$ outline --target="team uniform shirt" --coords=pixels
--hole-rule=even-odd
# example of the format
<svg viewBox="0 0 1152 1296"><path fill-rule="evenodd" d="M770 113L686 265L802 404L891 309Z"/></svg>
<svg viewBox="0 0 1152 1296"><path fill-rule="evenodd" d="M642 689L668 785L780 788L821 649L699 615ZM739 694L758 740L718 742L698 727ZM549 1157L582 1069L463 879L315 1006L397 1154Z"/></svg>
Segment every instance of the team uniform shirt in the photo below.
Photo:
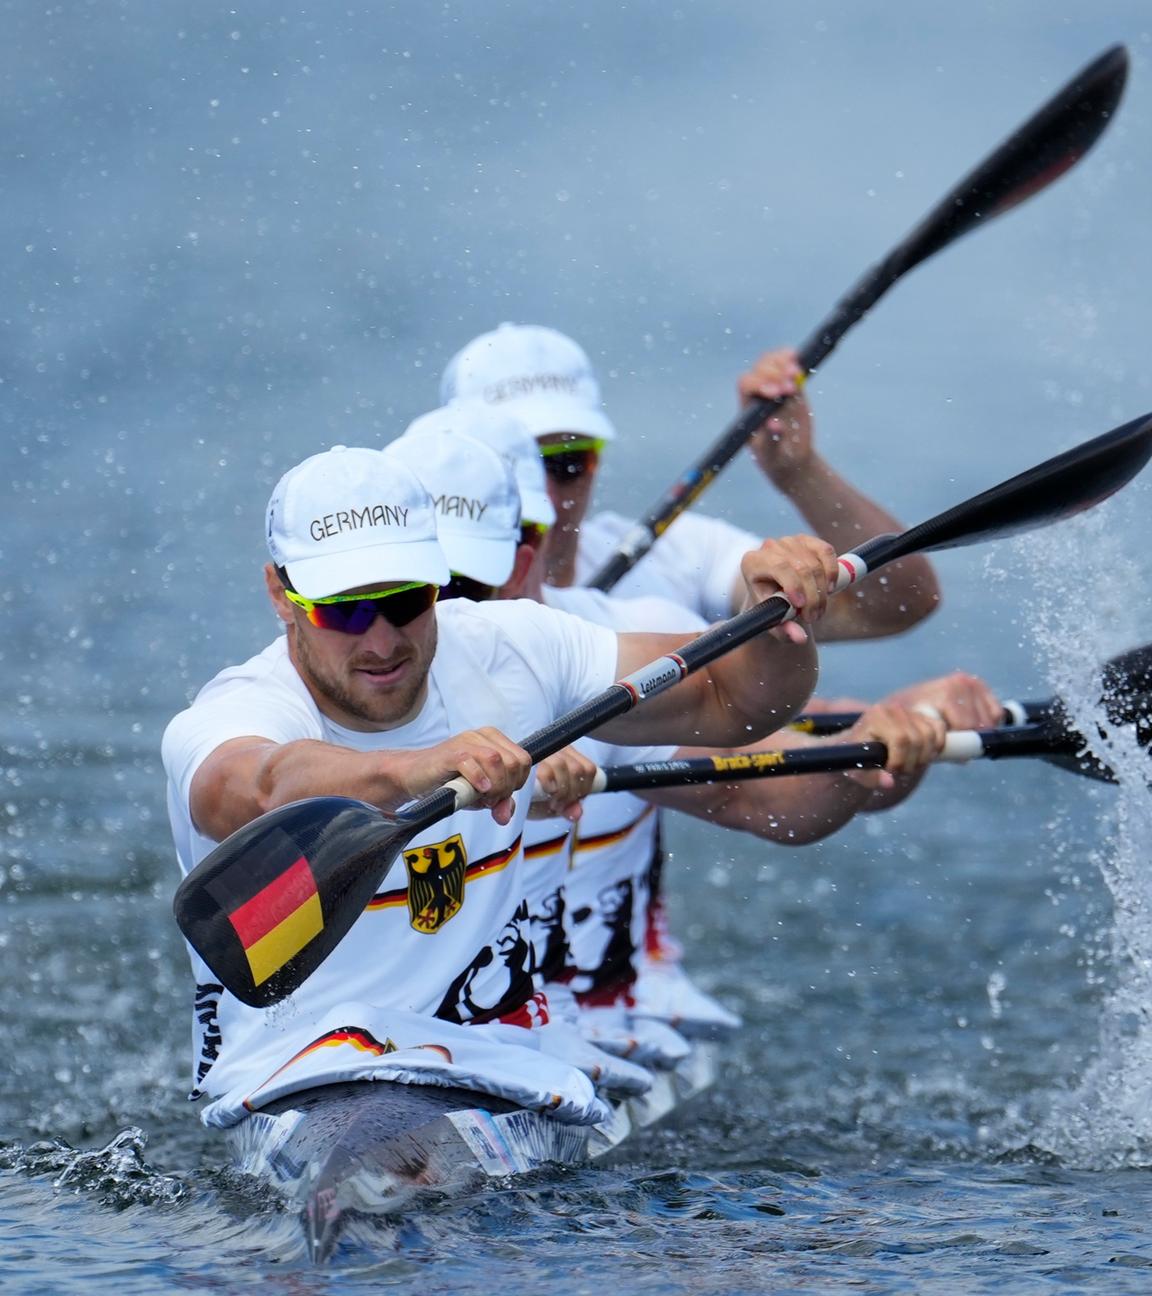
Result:
<svg viewBox="0 0 1152 1296"><path fill-rule="evenodd" d="M574 843L587 840L589 823L611 803L619 808L610 815L611 826L603 831L616 833L620 825L615 821L626 802L629 820L652 819L647 805L627 792L587 798L578 828L561 818L529 820L525 828L526 896L530 908L537 967L544 982L554 980L566 965L571 904L570 889ZM659 598L624 600L586 589L545 587L543 593L545 604L618 632L684 630L686 640L696 634L699 623L689 612ZM618 748L588 739L574 744L600 764L667 759L676 747L664 746ZM584 844L580 852L587 857L594 848ZM641 840L636 849L643 852L647 843ZM626 750L627 756L613 755Z"/></svg>
<svg viewBox="0 0 1152 1296"><path fill-rule="evenodd" d="M573 849L570 877L585 903L568 900L567 913L572 965L568 974L586 1003L609 1000L627 956L631 961L628 994L633 1025L637 1017L666 1022L695 1034L732 1031L741 1020L694 984L681 967L681 949L669 933L658 881L661 859L659 813L632 793L617 793L588 798ZM673 523L643 559L615 586L611 596L580 589L546 590L547 602L619 630L702 630L706 624L731 615L731 595L744 553L759 547L759 538L720 519L685 513ZM633 524L617 513L601 513L581 525L577 562L577 581L591 578ZM583 742L577 745L601 765L668 757L593 750ZM647 852L650 866L629 876L623 862L632 850ZM617 854L623 867L613 877L610 856ZM631 935L623 934L626 916ZM582 603L579 595L595 595Z"/></svg>
<svg viewBox="0 0 1152 1296"><path fill-rule="evenodd" d="M649 552L617 583L612 592L622 598L657 596L689 609L709 623L726 618L732 614L731 593L740 574L741 560L747 551L759 548L762 539L723 520L685 512L669 526ZM576 585L585 584L612 554L635 523L614 512L601 512L581 523L576 562Z"/></svg>
<svg viewBox="0 0 1152 1296"><path fill-rule="evenodd" d="M529 1041L533 1032L519 1029L547 1012L534 987L521 847L533 781L528 780L510 825L497 825L488 812L460 811L412 838L375 896L336 950L285 1004L262 1010L242 1004L216 984L210 971L192 951L197 987L194 1014L196 1089L219 1099L211 1119L223 1124L269 1098L268 1084L287 1067L314 1085L320 1060L331 1058L329 1078L362 1073L476 1087L580 1121L603 1118L584 1076L529 1047L507 1048L509 1037ZM427 702L412 723L383 732L361 733L341 727L320 712L289 658L286 638L279 639L250 661L221 672L168 727L163 743L171 822L181 869L186 873L216 845L191 823L189 797L193 777L205 758L225 740L252 735L283 743L309 738L363 751L426 748L464 730L490 725L513 737L529 734L609 686L615 675L617 644L612 631L527 601L483 604L456 599L437 606L439 644L429 675ZM517 1024L462 1028L462 1024L498 1020Z"/></svg>
<svg viewBox="0 0 1152 1296"><path fill-rule="evenodd" d="M557 887L563 885L562 902L567 949L566 979L581 1000L591 1003L613 996L634 979L638 954L644 947L647 913L649 871L658 845L658 816L653 806L632 792L596 794L584 800L582 816L570 838L567 873L554 875ZM701 620L683 607L662 598L623 599L579 587L561 589L545 587L546 603L618 631L683 632L686 642L704 628ZM676 752L676 746L625 747L586 737L575 745L599 766L667 760ZM528 823L530 841L547 840L562 821L542 820Z"/></svg>

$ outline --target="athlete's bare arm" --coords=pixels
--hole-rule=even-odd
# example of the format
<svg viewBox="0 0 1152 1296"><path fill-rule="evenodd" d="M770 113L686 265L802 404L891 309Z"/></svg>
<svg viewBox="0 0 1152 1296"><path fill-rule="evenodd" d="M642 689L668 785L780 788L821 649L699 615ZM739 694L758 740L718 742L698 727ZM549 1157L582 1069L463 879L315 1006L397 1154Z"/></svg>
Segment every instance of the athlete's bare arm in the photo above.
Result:
<svg viewBox="0 0 1152 1296"><path fill-rule="evenodd" d="M602 727L595 736L617 743L666 743L735 746L778 729L803 707L815 686L817 675L816 653L812 640L793 623L759 636L626 715ZM768 541L744 557L745 605L750 606L781 590L799 611L799 621L810 628L824 614L837 572L836 552L826 543L807 535ZM625 676L654 659L675 650L694 635L619 634L618 675Z"/></svg>
<svg viewBox="0 0 1152 1296"><path fill-rule="evenodd" d="M999 722L1003 706L983 679L960 671L945 676L912 685L871 706L848 699L837 699L831 710L861 710L860 720L843 733L821 738L785 731L739 750L748 752L876 741L885 743L890 755L885 769L764 779L637 793L645 799L782 844L805 845L832 834L858 813L893 808L916 788L939 753L948 730L992 727ZM715 750L683 749L676 753L677 759L716 755Z"/></svg>
<svg viewBox="0 0 1152 1296"><path fill-rule="evenodd" d="M859 812L892 806L912 792L940 751L947 728L942 720L891 702L882 702L867 708L849 731L824 739L787 731L738 749L737 754L800 748L817 748L835 743L885 742L890 754L885 770L868 770L759 779L637 793L645 799L739 831L744 831L780 844L801 846L834 834ZM714 750L684 748L676 753L676 759L718 755Z"/></svg>
<svg viewBox="0 0 1152 1296"><path fill-rule="evenodd" d="M525 751L494 728L463 732L433 747L421 750L360 752L314 740L301 740L280 745L261 737L235 738L216 747L196 772L191 787L191 813L198 832L219 841L261 814L279 806L308 797L334 795L362 800L390 810L437 788L456 775L464 776L480 794L475 808L490 808L499 823L509 821L512 793L524 783L531 765Z"/></svg>
<svg viewBox="0 0 1152 1296"><path fill-rule="evenodd" d="M904 531L904 524L834 471L815 449L811 410L798 385L802 375L793 349L766 352L739 381L739 395L744 404L757 397L773 398L796 393L750 441L750 448L765 477L791 502L810 529L842 553L877 535ZM924 556L913 556L886 567L884 580L869 580L835 600L815 634L822 640L865 639L906 631L930 614L939 603L940 593L932 566ZM733 599L743 596L737 586Z"/></svg>

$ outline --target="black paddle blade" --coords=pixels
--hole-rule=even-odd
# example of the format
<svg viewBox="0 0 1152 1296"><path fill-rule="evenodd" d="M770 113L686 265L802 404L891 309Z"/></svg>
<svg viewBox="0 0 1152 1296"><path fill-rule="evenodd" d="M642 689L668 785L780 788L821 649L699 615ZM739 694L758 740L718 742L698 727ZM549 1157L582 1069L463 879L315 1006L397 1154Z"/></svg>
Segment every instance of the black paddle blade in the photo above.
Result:
<svg viewBox="0 0 1152 1296"><path fill-rule="evenodd" d="M1118 44L1097 57L1009 137L997 150L959 183L891 254L896 264L888 266L889 273L902 274L980 223L994 218L1041 190L1071 168L1091 148L1110 122L1125 88L1129 64L1127 50Z"/></svg>
<svg viewBox="0 0 1152 1296"><path fill-rule="evenodd" d="M1146 644L1111 659L1102 670L1102 701L1109 719L1114 724L1135 724L1142 743L1146 744L1152 737L1152 644Z"/></svg>
<svg viewBox="0 0 1152 1296"><path fill-rule="evenodd" d="M1096 757L1086 747L1079 753L1057 752L1042 754L1041 759L1065 771L1114 785L1119 781L1112 769Z"/></svg>
<svg viewBox="0 0 1152 1296"><path fill-rule="evenodd" d="M1145 415L1046 461L896 536L879 537L856 550L870 568L906 555L969 545L1037 529L1083 512L1111 496L1138 474L1152 456L1152 415Z"/></svg>
<svg viewBox="0 0 1152 1296"><path fill-rule="evenodd" d="M1152 644L1146 644L1110 659L1101 670L1101 688L1099 702L1107 718L1097 727L1100 738L1107 738L1108 726L1135 726L1137 741L1146 750L1152 745ZM1052 756L1052 762L1064 768L1109 782L1118 782L1114 771L1090 751L1088 741L1073 726L1064 700L1056 697L1051 703L1048 722L1053 731L1061 733L1069 744L1076 748L1076 755Z"/></svg>
<svg viewBox="0 0 1152 1296"><path fill-rule="evenodd" d="M319 797L290 804L262 816L233 834L195 867L177 888L173 910L182 933L227 990L248 1005L267 1008L299 987L341 940L365 908L412 831L410 826L361 801L338 797Z"/></svg>

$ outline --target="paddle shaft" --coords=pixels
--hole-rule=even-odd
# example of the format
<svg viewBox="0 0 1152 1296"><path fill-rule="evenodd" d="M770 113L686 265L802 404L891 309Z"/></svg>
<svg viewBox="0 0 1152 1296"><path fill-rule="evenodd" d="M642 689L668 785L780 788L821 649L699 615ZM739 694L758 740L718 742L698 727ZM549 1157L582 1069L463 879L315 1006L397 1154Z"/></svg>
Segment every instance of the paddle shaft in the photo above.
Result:
<svg viewBox="0 0 1152 1296"><path fill-rule="evenodd" d="M859 711L832 711L826 712L804 713L794 719L788 727L795 731L816 736L830 736L850 728L863 714ZM1048 701L1021 701L1009 700L1002 703L1003 710L1001 724L1005 726L1020 726L1044 721L1049 717L1052 703Z"/></svg>
<svg viewBox="0 0 1152 1296"><path fill-rule="evenodd" d="M1048 185L1078 161L1100 135L1117 104L1126 82L1128 60L1124 47L1116 45L1091 62L943 198L905 238L858 280L798 349L799 366L806 377L829 355L846 333L909 270L981 222L997 216ZM652 548L658 538L700 495L762 425L780 409L787 398L754 400L625 535L614 552L587 584L607 592Z"/></svg>
<svg viewBox="0 0 1152 1296"><path fill-rule="evenodd" d="M708 630L675 653L661 657L620 680L589 701L527 737L520 744L535 764L678 682L742 644L795 616L795 609L787 598L779 593ZM414 833L473 803L478 796L468 781L459 776L403 811L397 818ZM839 557L836 593L851 586L888 560L880 553L905 537L878 537L859 551ZM860 555L869 546L879 546L871 564Z"/></svg>
<svg viewBox="0 0 1152 1296"><path fill-rule="evenodd" d="M845 772L860 769L882 769L888 760L888 749L881 741L813 748L789 749L605 767L599 769L591 787L591 793L683 786L782 776ZM941 763L965 763L971 760L1050 755L1055 751L1073 753L1075 747L1059 742L1043 724L980 731L962 730L948 732L943 749L935 759Z"/></svg>
<svg viewBox="0 0 1152 1296"><path fill-rule="evenodd" d="M874 537L838 559L837 593L887 564L915 553L966 546L1035 529L1099 504L1140 472L1152 454L1152 416L1144 415L1029 469L901 533ZM675 652L658 659L616 683L586 703L529 736L521 744L535 764L751 639L796 615L789 599L778 593L742 613L716 625ZM398 818L413 835L475 801L477 795L467 780L457 777L408 808Z"/></svg>

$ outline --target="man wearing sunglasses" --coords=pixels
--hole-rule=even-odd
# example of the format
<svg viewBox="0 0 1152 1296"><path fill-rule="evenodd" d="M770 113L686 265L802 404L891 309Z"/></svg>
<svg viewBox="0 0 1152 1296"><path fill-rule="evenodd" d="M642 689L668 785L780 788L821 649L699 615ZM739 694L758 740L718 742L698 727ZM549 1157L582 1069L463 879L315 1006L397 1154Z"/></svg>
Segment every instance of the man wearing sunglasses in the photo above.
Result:
<svg viewBox="0 0 1152 1296"><path fill-rule="evenodd" d="M265 1078L322 1057L365 1065L362 1046L322 1033L354 1025L377 1042L381 1068L438 1069L442 1083L465 1083L582 1121L604 1114L583 1077L560 1064L521 1065L490 1047L508 1036L456 1032L466 1023L527 1027L548 1013L532 982L529 924L520 876L527 798L512 799L531 774L528 756L509 736L530 733L685 641L686 635L621 634L528 602L436 601L452 575L437 538L435 505L417 478L388 452L338 447L298 464L281 479L268 505L266 588L286 634L248 662L221 672L167 728L162 746L179 864L186 873L224 837L272 808L309 796L341 794L391 810L460 774L476 789L482 814L463 810L414 838L353 931L294 998L292 1022L240 1004L218 988L197 959L198 1087L219 1098L214 1120L240 1119ZM805 703L815 677L815 647L796 623L758 637L602 730L624 743L703 741L724 745L776 727ZM782 589L808 626L821 617L836 576L836 555L828 544L801 536L766 542L746 561L750 605ZM432 1044L456 1060L397 1057ZM554 785L551 808L562 811L573 799L570 789ZM463 490L455 507L478 513L484 503ZM320 1037L334 1050L318 1054Z"/></svg>
<svg viewBox="0 0 1152 1296"><path fill-rule="evenodd" d="M505 324L468 342L447 365L441 383L441 402L476 401L516 416L538 442L558 520L549 539L547 580L557 587L588 581L634 523L611 511L588 516L601 452L615 440L616 431L602 409L600 388L587 355L575 341L546 326ZM844 552L871 536L905 529L890 513L834 471L815 449L811 413L800 388L802 376L793 350L767 352L739 382L740 399L792 397L777 416L753 437L749 447L762 473L801 516L807 528ZM730 616L740 598L740 557L759 542L757 536L720 519L689 511L671 525L648 554L615 587L619 595L660 594L712 621ZM886 569L885 580L865 583L849 598L835 601L816 634L824 641L879 637L907 630L931 613L940 595L930 563L918 555ZM655 476L671 478L681 465L669 461ZM645 482L643 495L651 495L664 481Z"/></svg>

